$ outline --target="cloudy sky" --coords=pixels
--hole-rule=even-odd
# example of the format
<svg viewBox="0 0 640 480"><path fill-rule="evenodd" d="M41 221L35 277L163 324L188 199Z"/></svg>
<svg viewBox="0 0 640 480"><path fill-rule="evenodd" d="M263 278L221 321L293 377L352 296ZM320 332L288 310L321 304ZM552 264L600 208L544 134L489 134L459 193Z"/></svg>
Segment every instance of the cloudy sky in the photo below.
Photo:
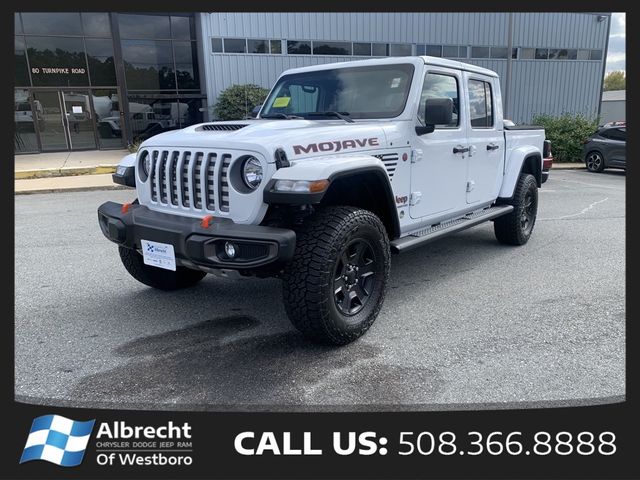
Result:
<svg viewBox="0 0 640 480"><path fill-rule="evenodd" d="M626 58L625 47L626 40L625 25L625 13L613 13L612 17L609 44L606 66L606 72L618 70L626 70L625 62Z"/></svg>

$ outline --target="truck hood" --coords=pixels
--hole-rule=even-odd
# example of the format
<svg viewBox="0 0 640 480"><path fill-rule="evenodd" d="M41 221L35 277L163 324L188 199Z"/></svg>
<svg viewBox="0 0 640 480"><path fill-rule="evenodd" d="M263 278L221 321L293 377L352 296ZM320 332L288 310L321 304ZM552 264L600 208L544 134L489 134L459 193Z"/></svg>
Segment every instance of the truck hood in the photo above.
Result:
<svg viewBox="0 0 640 480"><path fill-rule="evenodd" d="M396 128L397 122L363 121L348 123L342 120L287 120L283 119L269 120L244 120L206 123L195 125L183 129L163 133L146 140L140 147L163 148L194 148L246 150L261 152L269 162L273 162L275 149L282 148L290 160L327 155L356 153L371 150L380 150L388 147L388 134Z"/></svg>

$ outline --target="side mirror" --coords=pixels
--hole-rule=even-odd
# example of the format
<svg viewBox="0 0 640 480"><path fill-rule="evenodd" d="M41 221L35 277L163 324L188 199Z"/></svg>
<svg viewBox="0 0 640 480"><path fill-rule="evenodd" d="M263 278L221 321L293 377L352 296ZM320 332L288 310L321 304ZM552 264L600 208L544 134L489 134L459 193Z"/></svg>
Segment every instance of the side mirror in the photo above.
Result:
<svg viewBox="0 0 640 480"><path fill-rule="evenodd" d="M450 98L430 98L426 100L423 115L426 125L423 127L416 127L416 133L420 135L433 132L436 125L447 125L452 122L453 108L453 100Z"/></svg>
<svg viewBox="0 0 640 480"><path fill-rule="evenodd" d="M256 105L252 110L250 116L252 118L256 118L260 111L262 107L262 105Z"/></svg>

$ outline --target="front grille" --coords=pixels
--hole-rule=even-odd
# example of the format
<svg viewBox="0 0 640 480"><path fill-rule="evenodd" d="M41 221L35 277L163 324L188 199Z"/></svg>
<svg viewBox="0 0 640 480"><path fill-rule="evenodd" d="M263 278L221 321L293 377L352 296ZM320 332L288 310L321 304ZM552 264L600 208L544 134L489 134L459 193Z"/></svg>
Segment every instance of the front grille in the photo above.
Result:
<svg viewBox="0 0 640 480"><path fill-rule="evenodd" d="M220 211L229 212L229 192L228 175L232 157L230 153L208 152L197 150L158 149L149 151L151 162L151 169L149 176L151 200L161 205L189 208L206 212L216 212L217 204Z"/></svg>
<svg viewBox="0 0 640 480"><path fill-rule="evenodd" d="M205 124L200 127L201 130L212 131L233 131L238 130L247 126L247 124Z"/></svg>
<svg viewBox="0 0 640 480"><path fill-rule="evenodd" d="M381 160L384 164L390 180L392 179L396 170L399 159L399 153L390 153L388 154L378 154L373 156Z"/></svg>

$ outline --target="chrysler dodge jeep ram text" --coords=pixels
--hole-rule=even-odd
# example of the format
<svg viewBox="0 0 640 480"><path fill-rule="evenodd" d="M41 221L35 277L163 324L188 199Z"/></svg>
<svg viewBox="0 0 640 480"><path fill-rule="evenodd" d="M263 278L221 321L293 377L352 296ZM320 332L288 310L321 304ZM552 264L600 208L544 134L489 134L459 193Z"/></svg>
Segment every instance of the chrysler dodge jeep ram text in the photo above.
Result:
<svg viewBox="0 0 640 480"><path fill-rule="evenodd" d="M255 119L206 123L154 136L143 143L137 153L123 158L113 180L136 188L137 198L132 204L103 203L97 211L103 235L117 244L123 265L134 278L147 285L167 291L193 285L209 273L242 276L276 276L283 280L283 301L290 320L303 333L316 341L344 345L366 333L381 309L388 281L392 252L403 252L451 233L491 220L499 243L522 246L530 239L536 218L539 188L543 182L543 156L544 130L538 126L504 126L499 79L495 72L460 62L430 57L404 57L337 63L287 70L279 77Z"/></svg>

